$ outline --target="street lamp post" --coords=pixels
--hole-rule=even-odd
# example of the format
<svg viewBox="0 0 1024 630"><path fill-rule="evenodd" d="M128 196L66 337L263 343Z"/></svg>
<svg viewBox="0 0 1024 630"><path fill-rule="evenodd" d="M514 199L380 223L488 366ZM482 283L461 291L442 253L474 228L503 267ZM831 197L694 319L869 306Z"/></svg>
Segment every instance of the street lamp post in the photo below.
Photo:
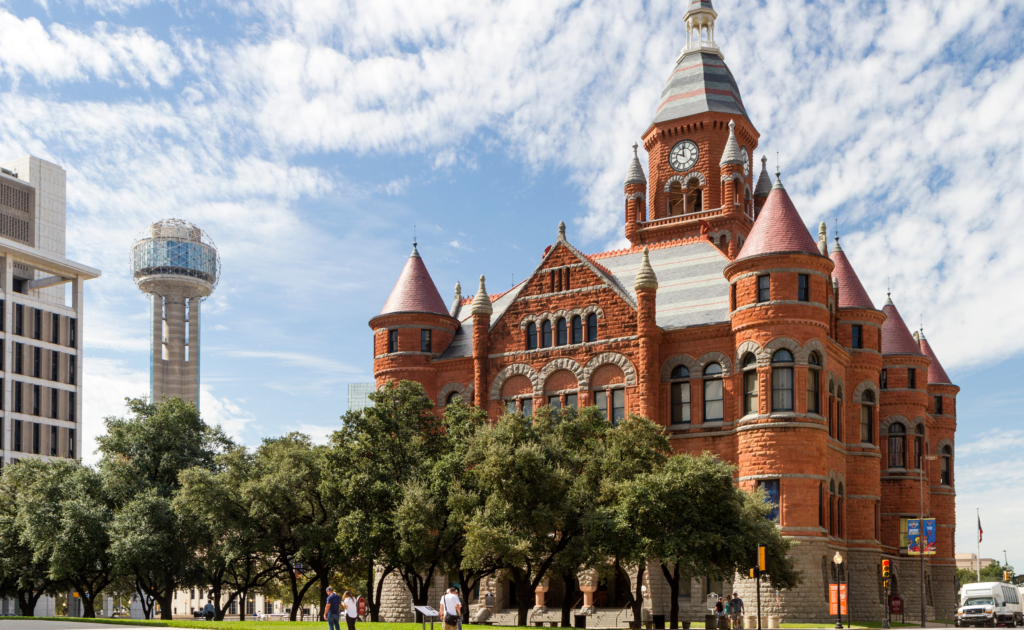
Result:
<svg viewBox="0 0 1024 630"><path fill-rule="evenodd" d="M833 559L837 567L837 578L836 601L836 621L835 630L842 630L841 611L841 598L842 572L841 567L843 560L842 555L837 551Z"/></svg>
<svg viewBox="0 0 1024 630"><path fill-rule="evenodd" d="M922 466L919 485L920 489L920 513L918 525L920 572L920 600L921 620L922 628L926 627L926 607L925 594L924 553L924 522L923 489L925 480L927 476L924 462ZM937 460L937 456L925 454L923 460L930 461Z"/></svg>

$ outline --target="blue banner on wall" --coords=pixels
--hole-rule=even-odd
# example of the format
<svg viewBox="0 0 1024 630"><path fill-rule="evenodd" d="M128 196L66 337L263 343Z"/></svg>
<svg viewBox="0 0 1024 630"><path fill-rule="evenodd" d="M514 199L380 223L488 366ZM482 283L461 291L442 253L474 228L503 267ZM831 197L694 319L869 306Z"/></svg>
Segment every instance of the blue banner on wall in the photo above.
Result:
<svg viewBox="0 0 1024 630"><path fill-rule="evenodd" d="M909 519L907 522L907 533L909 541L908 551L908 555L922 555L922 546L923 548L923 555L936 555L936 519L932 518L930 519L923 519L923 532L921 526L922 522L921 519Z"/></svg>

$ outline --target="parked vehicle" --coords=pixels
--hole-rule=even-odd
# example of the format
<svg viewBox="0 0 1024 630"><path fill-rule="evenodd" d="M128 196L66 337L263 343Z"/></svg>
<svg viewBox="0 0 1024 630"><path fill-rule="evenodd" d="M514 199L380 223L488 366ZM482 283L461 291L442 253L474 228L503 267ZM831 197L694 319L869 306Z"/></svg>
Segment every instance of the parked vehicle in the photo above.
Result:
<svg viewBox="0 0 1024 630"><path fill-rule="evenodd" d="M995 582L967 584L963 586L960 593L960 606L957 611L955 623L956 627L969 627L976 626L994 627L998 625L1004 625L1008 627L1024 626L1024 612L1020 590L1014 585Z"/></svg>

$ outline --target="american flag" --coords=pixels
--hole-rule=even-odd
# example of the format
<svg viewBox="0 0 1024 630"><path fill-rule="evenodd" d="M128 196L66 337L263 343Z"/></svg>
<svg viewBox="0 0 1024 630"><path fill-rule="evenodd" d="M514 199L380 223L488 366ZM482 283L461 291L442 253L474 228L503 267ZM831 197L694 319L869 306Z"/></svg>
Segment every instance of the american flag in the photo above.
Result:
<svg viewBox="0 0 1024 630"><path fill-rule="evenodd" d="M978 521L978 541L979 545L982 542L983 530L982 526L980 522L980 516L979 514Z"/></svg>

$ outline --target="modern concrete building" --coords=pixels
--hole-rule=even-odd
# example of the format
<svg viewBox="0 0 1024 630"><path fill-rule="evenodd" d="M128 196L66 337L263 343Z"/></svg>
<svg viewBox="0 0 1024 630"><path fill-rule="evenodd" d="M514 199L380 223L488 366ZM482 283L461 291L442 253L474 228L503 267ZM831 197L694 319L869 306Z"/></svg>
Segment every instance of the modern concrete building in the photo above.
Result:
<svg viewBox="0 0 1024 630"><path fill-rule="evenodd" d="M0 429L3 465L25 458L78 458L81 453L83 299L84 281L101 276L99 270L66 259L66 175L61 166L30 156L0 164L0 293Z"/></svg>
<svg viewBox="0 0 1024 630"><path fill-rule="evenodd" d="M373 402L369 399L369 395L376 391L376 383L350 383L348 386L348 411L358 411L373 406Z"/></svg>
<svg viewBox="0 0 1024 630"><path fill-rule="evenodd" d="M140 290L152 298L151 366L151 400L158 401L165 397L180 397L199 405L200 345L200 303L212 293L219 279L220 263L217 250L207 234L191 223L176 219L166 219L152 224L142 232L133 244L131 258L133 277Z"/></svg>

